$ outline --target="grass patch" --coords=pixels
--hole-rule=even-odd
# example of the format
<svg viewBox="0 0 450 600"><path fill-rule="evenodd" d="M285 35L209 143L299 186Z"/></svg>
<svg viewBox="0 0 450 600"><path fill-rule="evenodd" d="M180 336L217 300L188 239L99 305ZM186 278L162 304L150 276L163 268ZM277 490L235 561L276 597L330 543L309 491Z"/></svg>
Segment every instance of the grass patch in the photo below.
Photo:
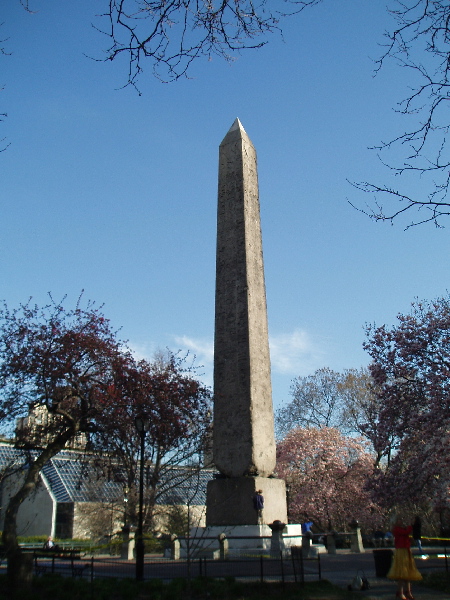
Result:
<svg viewBox="0 0 450 600"><path fill-rule="evenodd" d="M34 579L32 590L7 590L6 577L0 577L0 600L81 600L273 600L277 599L288 600L348 600L357 598L358 594L347 592L326 581L311 582L304 585L289 583L281 583L239 582L232 578L221 579L199 578L191 580L190 590L186 579L177 579L165 584L158 580L140 582L130 579L113 579L95 580L92 584L88 581L65 578L58 575L49 575Z"/></svg>

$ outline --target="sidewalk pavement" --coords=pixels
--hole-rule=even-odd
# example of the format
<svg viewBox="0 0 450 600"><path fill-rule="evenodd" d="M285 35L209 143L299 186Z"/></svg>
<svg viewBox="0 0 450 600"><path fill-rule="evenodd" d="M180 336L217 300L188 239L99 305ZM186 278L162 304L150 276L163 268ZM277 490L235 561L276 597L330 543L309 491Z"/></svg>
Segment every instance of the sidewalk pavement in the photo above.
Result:
<svg viewBox="0 0 450 600"><path fill-rule="evenodd" d="M363 572L369 581L371 589L359 592L358 595L366 600L395 600L396 588L396 582L385 578L377 577L375 573L375 563L372 550L368 549L365 553L360 554L346 553L342 553L342 551L335 555L325 554L321 555L322 578L328 580L332 583L346 590L359 570ZM411 587L416 600L450 600L449 594L432 590L414 582ZM420 560L416 560L417 567L421 570L421 565Z"/></svg>

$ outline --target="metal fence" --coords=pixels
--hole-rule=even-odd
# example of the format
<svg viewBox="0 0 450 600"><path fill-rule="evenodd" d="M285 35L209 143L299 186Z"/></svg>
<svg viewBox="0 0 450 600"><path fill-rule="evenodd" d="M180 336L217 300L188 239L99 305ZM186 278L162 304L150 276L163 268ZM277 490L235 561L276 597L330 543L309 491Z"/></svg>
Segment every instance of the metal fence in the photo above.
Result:
<svg viewBox="0 0 450 600"><path fill-rule="evenodd" d="M269 558L262 556L253 559L233 558L225 560L215 560L204 558L192 560L146 559L144 565L144 580L159 579L166 582L179 578L193 578L200 577L223 578L232 577L239 580L272 581L291 581L299 583L321 579L321 570L320 555L312 559L305 559L301 552L293 552L291 556L283 556L281 553L279 558ZM69 556L51 556L40 553L34 553L34 569L37 576L48 574L59 574L66 577L82 578L89 580L104 578L135 578L135 562L114 558Z"/></svg>
<svg viewBox="0 0 450 600"><path fill-rule="evenodd" d="M231 577L240 580L294 582L314 581L321 579L323 567L328 568L326 558L319 553L313 557L307 559L301 547L292 547L274 556L233 557L229 556L225 559L214 559L207 557L174 560L163 556L145 556L144 573L144 580L158 579L167 582L177 578L183 579L200 577L221 578ZM58 553L44 552L40 549L30 547L26 549L32 554L35 575L58 574L63 576L91 580L105 578L136 578L136 564L134 560L127 560L118 556L92 556L88 548L63 548ZM436 546L424 549L427 555L421 557L419 570L444 570L450 572L448 546ZM6 563L4 556L0 564L0 572L6 572ZM448 543L448 539L439 539L439 543Z"/></svg>

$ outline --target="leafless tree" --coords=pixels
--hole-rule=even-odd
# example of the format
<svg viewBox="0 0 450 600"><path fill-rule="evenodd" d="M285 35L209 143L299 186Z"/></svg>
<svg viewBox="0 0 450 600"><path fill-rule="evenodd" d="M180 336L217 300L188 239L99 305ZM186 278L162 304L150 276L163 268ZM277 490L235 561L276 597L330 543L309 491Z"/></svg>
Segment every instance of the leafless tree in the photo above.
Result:
<svg viewBox="0 0 450 600"><path fill-rule="evenodd" d="M450 214L449 186L450 182L450 163L447 139L449 129L448 104L450 97L450 0L395 0L393 8L388 9L396 22L396 27L386 34L386 44L382 55L377 62L377 71L389 60L394 60L400 67L411 71L411 86L406 96L398 105L398 111L409 125L408 129L389 141L381 143L376 149L382 161L394 175L404 176L405 186L402 191L393 186L366 182L352 182L355 187L375 197L375 204L363 211L377 221L392 221L398 217L415 212L413 219L406 228L419 224L430 222L441 228L442 224L441 218ZM415 191L419 178L425 195ZM384 199L388 200L388 207L384 208ZM391 156L399 153L400 159Z"/></svg>
<svg viewBox="0 0 450 600"><path fill-rule="evenodd" d="M328 368L318 369L314 374L304 377L298 377L293 380L291 387L291 395L293 399L287 406L278 410L275 417L278 434L283 437L293 427L331 427L344 428L346 421L345 410L343 398L339 385L342 379L342 375Z"/></svg>
<svg viewBox="0 0 450 600"><path fill-rule="evenodd" d="M259 6L248 0L237 2L223 2L215 6L211 1L201 2L176 0L110 0L107 15L109 22L109 29L103 32L110 37L112 44L107 51L109 61L125 53L129 62L128 83L135 85L137 78L142 71L142 58L151 58L153 63L153 72L156 77L164 81L175 80L186 75L191 63L200 56L206 56L209 60L214 54L231 61L231 53L248 47L255 48L264 44L258 37L277 28L277 20L270 12L266 12L262 2Z"/></svg>
<svg viewBox="0 0 450 600"><path fill-rule="evenodd" d="M380 425L380 401L376 393L373 380L367 368L343 370L342 374L325 367L306 377L299 377L293 380L291 388L292 401L276 412L276 424L279 437L283 437L292 429L297 427L310 428L336 427L345 435L357 434L366 438L371 445L375 456L375 465L378 466L382 460L388 459L395 442L393 433Z"/></svg>
<svg viewBox="0 0 450 600"><path fill-rule="evenodd" d="M108 19L108 27L101 30L110 40L111 44L107 49L107 60L114 60L125 54L129 66L127 84L135 86L143 68L143 60L148 58L153 67L153 74L162 81L173 81L186 76L193 61L201 56L211 60L214 55L231 62L243 49L259 48L267 43L267 34L280 31L279 24L281 18L300 11L309 6L316 4L321 0L285 0L287 11L281 11L271 7L263 0L225 0L216 3L210 0L109 0L107 10L102 16Z"/></svg>
<svg viewBox="0 0 450 600"><path fill-rule="evenodd" d="M6 48L6 45L7 39L0 39L0 55L6 56L10 54L9 53ZM5 138L1 138L3 139L0 139L0 152L3 152L10 144L5 142ZM7 113L2 112L4 113L0 113L0 122L3 122L6 117L7 117ZM0 91L4 90L0 87ZM0 26L4 24L2 23L1 22Z"/></svg>
<svg viewBox="0 0 450 600"><path fill-rule="evenodd" d="M376 392L375 384L368 368L345 370L338 386L343 402L346 427L346 432L352 434L356 433L366 438L372 446L375 457L375 466L379 466L382 460L389 460L397 439L392 430L383 426L381 419L381 402Z"/></svg>
<svg viewBox="0 0 450 600"><path fill-rule="evenodd" d="M393 174L403 177L409 181L403 189L370 181L352 182L355 187L375 197L374 204L362 210L376 220L389 221L418 209L418 215L408 226L429 222L441 227L441 218L450 214L450 161L447 150L448 116L450 57L450 0L392 0L388 11L396 23L386 34L386 45L375 67L378 71L389 60L410 71L412 86L396 110L408 121L404 132L375 147L382 161ZM123 57L127 66L126 84L136 87L145 63L151 65L155 76L166 83L188 76L193 60L202 57L210 59L215 56L231 61L244 49L259 48L267 43L269 34L281 31L281 21L285 18L317 4L322 0L282 0L278 3L261 0L223 0L218 3L208 0L105 0L104 10L99 16L101 21L93 25L107 38L106 55L98 60L113 61ZM32 12L31 0L20 0L25 10ZM416 191L415 178L421 178L423 194ZM388 199L388 207L384 207L384 198Z"/></svg>

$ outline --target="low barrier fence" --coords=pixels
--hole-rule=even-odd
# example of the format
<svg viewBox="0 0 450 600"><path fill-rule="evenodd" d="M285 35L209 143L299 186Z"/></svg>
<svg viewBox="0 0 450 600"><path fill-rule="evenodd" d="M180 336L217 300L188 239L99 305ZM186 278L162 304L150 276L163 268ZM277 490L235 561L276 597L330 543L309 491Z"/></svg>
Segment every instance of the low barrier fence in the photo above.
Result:
<svg viewBox="0 0 450 600"><path fill-rule="evenodd" d="M281 555L277 558L270 558L262 556L253 559L233 558L225 560L217 560L202 558L192 560L146 559L144 563L144 579L160 579L167 582L173 579L202 577L221 578L231 577L239 579L266 581L291 581L300 583L321 579L321 568L320 555L312 559L304 558L301 552L292 551L289 557ZM40 576L51 574L59 574L66 577L80 578L91 580L105 578L135 578L135 563L114 558L74 557L49 556L42 553L34 553L34 560L35 575Z"/></svg>
<svg viewBox="0 0 450 600"><path fill-rule="evenodd" d="M192 544L196 538L191 538L190 552L187 557L173 556L174 550L180 543L180 537L172 540L171 556L145 556L144 569L144 579L160 579L164 581L180 578L204 576L216 578L230 577L266 581L274 580L302 582L321 579L322 575L321 555L314 546L310 549L307 544L279 548L275 553L270 535L266 539L268 546L259 556L245 556L245 549L240 556L229 556L226 552L228 541L234 539L221 534L215 541L216 549L211 556L196 555ZM40 548L29 546L23 549L32 554L35 574L39 576L58 573L64 576L94 580L100 578L136 578L136 565L135 560L117 556L104 557L93 556L88 547L61 544L57 551L44 551ZM450 571L449 552L450 542L449 538L424 538L430 543L434 542L433 547L425 546L421 556L415 549L415 556L422 559L418 563L420 570L430 569ZM336 553L335 537L341 535L352 536L348 533L342 534L334 534L323 541L327 544L328 554ZM0 556L2 569L6 567L5 558ZM374 553L389 552L389 550L374 549ZM301 544L305 540L305 536L296 536Z"/></svg>
<svg viewBox="0 0 450 600"><path fill-rule="evenodd" d="M261 556L257 558L230 558L225 560L202 558L187 560L176 560L145 557L144 568L144 579L159 579L167 582L179 578L183 579L200 577L221 578L231 577L245 580L304 582L322 579L322 562L320 554L313 558L305 558L300 548L292 547L289 556L281 554L278 558ZM59 574L63 576L91 580L105 578L135 578L136 566L134 561L127 561L119 558L77 557L48 556L41 553L35 553L34 558L35 575L39 576L50 574ZM417 563L420 570L444 570L450 574L448 549L444 548ZM379 575L385 576L386 572Z"/></svg>

